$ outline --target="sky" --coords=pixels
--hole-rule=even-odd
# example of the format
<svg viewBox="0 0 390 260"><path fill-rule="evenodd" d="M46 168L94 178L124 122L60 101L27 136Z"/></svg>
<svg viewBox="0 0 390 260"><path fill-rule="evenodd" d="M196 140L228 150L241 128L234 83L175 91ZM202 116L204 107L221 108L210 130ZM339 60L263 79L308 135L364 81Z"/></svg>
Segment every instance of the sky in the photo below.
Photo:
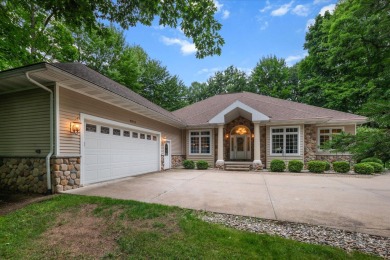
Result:
<svg viewBox="0 0 390 260"><path fill-rule="evenodd" d="M289 67L308 55L303 46L308 26L314 22L314 18L319 14L323 14L326 10L333 11L338 0L217 0L213 0L218 10L215 17L222 25L220 33L225 41L221 55L210 56L203 59L197 59L195 55L196 49L191 39L187 38L179 29L159 26L157 21L150 27L139 24L124 32L128 44L140 45L148 54L152 58L160 61L169 71L173 75L177 75L189 87L193 81L204 82L217 71L221 71L232 65L249 74L263 56L275 55L279 58L284 58Z"/></svg>

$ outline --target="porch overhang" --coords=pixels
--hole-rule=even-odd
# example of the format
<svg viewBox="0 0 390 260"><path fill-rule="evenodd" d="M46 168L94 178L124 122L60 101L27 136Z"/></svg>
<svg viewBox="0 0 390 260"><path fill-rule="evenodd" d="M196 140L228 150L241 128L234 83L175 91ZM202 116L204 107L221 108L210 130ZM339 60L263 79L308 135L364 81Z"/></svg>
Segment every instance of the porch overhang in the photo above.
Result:
<svg viewBox="0 0 390 260"><path fill-rule="evenodd" d="M270 118L262 113L237 100L236 101L227 107L211 119L209 121L210 124L223 124L227 123L231 121L239 116L241 116L253 122L257 122L257 123L270 121Z"/></svg>

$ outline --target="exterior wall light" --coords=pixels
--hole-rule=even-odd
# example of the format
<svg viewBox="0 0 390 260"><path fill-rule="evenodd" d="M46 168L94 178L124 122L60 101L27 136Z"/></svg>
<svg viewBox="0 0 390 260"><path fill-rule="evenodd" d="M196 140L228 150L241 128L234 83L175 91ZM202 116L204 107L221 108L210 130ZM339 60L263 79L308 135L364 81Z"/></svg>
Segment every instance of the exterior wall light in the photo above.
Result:
<svg viewBox="0 0 390 260"><path fill-rule="evenodd" d="M166 143L167 139L167 137L165 136L163 136L161 141L163 142L161 143Z"/></svg>
<svg viewBox="0 0 390 260"><path fill-rule="evenodd" d="M251 137L254 138L254 134L252 134Z"/></svg>
<svg viewBox="0 0 390 260"><path fill-rule="evenodd" d="M74 121L70 123L70 132L74 134L75 135L79 135L80 133L81 128L81 124L82 124L78 116Z"/></svg>
<svg viewBox="0 0 390 260"><path fill-rule="evenodd" d="M229 138L229 134L225 134L225 139L228 139Z"/></svg>

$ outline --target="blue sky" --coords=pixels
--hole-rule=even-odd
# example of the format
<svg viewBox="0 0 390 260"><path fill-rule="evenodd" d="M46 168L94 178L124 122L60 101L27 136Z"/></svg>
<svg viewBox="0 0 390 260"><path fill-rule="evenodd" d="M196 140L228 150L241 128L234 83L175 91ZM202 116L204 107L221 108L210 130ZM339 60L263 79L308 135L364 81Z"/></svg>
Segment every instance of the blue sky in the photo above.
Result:
<svg viewBox="0 0 390 260"><path fill-rule="evenodd" d="M218 9L215 17L223 26L220 33L225 40L221 55L199 59L195 58L195 47L190 39L186 38L179 29L158 26L157 22L153 27L138 25L125 31L126 40L130 44L140 45L153 59L159 60L167 67L171 74L178 75L188 87L193 81L204 82L217 71L223 70L232 65L248 73L252 70L261 58L268 55L275 55L279 58L284 58L289 66L302 59L307 54L303 48L304 40L308 25L313 23L314 19L319 13L323 13L327 10L332 11L337 0L255 0L213 0Z"/></svg>

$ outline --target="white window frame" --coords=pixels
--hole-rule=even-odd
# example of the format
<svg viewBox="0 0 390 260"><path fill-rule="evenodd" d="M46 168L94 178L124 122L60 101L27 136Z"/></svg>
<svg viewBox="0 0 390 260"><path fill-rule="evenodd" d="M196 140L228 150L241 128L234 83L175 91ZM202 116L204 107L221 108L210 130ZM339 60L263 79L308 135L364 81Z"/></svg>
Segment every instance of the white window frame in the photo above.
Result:
<svg viewBox="0 0 390 260"><path fill-rule="evenodd" d="M296 126L278 126L270 127L269 133L270 132L269 136L270 146L270 155L275 156L285 157L288 156L300 156L301 154L301 147L300 149L301 143L301 128L302 127L294 125ZM286 128L296 128L298 129L297 136L298 134L297 143L297 149L298 153L285 153L286 145L286 135L292 133L286 133ZM273 135L280 135L283 134L283 152L281 153L273 153L272 145L273 145L272 139ZM283 133L272 133L273 128L274 129L284 129Z"/></svg>
<svg viewBox="0 0 390 260"><path fill-rule="evenodd" d="M318 127L317 132L317 150L320 151L329 151L325 149L321 149L320 144L320 130L330 130L330 133L328 134L321 134L324 135L329 135L329 140L332 140L332 130L337 129L341 129L342 132L346 131L345 130L343 126L341 127L335 126L331 126L333 127Z"/></svg>
<svg viewBox="0 0 390 260"><path fill-rule="evenodd" d="M213 133L212 129L203 129L199 130L189 130L188 137L189 135L188 139L189 155L210 155L212 154L213 138L212 140ZM195 137L198 137L199 139L199 153L192 153L191 150L191 133L195 132L198 132L199 134L199 135ZM201 150L201 137L209 137L210 139L210 152L208 153L202 153ZM201 135L201 131L202 133L204 131L208 131L211 133L208 135Z"/></svg>

